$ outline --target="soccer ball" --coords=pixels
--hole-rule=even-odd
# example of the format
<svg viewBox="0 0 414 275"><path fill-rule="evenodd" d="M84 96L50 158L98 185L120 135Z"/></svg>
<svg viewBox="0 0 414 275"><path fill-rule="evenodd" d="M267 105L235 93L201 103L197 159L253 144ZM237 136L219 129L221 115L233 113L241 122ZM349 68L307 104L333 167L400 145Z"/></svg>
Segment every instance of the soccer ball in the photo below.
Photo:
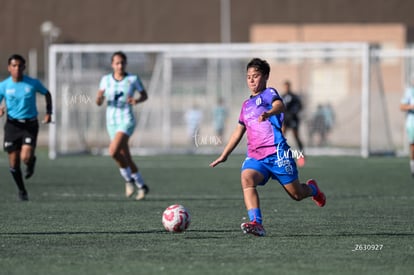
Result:
<svg viewBox="0 0 414 275"><path fill-rule="evenodd" d="M182 232L186 230L189 226L191 221L191 216L187 210L184 206L177 204L176 204L168 206L163 213L162 218L162 223L165 229L170 232Z"/></svg>

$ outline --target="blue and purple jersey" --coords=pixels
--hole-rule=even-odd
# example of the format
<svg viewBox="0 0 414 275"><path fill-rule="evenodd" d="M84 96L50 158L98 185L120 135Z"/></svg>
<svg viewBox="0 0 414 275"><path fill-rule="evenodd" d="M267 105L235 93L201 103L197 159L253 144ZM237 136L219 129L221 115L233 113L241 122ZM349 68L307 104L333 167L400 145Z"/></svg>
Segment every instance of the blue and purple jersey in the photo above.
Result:
<svg viewBox="0 0 414 275"><path fill-rule="evenodd" d="M278 146L285 145L286 140L282 133L283 113L269 117L267 120L260 122L258 120L259 116L272 108L272 103L276 100L282 100L277 91L273 88L266 88L263 92L244 101L239 118L239 123L246 127L247 137L247 145L248 149L247 156L259 160L276 153Z"/></svg>

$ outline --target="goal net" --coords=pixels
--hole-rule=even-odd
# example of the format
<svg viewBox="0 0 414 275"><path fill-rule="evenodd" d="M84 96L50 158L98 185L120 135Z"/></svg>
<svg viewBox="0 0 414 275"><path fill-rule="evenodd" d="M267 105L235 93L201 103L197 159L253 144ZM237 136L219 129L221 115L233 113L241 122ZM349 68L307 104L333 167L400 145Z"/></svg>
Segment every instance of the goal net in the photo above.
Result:
<svg viewBox="0 0 414 275"><path fill-rule="evenodd" d="M137 123L136 129L130 140L132 153L216 153L222 149L238 121L241 104L250 95L245 81L246 65L252 57L265 58L271 66L271 74L268 84L282 93L282 82L290 80L293 90L302 98L303 108L300 114L301 122L299 131L308 154L354 154L367 156L377 148L381 150L395 150L395 142L389 134L392 126L388 110L388 101L380 99L386 92L380 78L383 74L379 69L377 81L374 77L374 64L368 44L356 43L286 43L281 44L96 44L52 45L49 50L49 85L54 101L55 124L50 125L49 138L49 154L51 158L61 155L86 152L91 153L105 153L110 140L106 132L105 107L95 105L95 99L101 76L111 72L110 57L114 51L124 51L128 58L128 72L140 75L149 96L147 101L134 107ZM215 128L215 123L221 118L225 122L222 136ZM288 143L294 148L298 148L292 134L287 132ZM220 113L216 108L220 99L224 103ZM244 152L243 146L238 147Z"/></svg>

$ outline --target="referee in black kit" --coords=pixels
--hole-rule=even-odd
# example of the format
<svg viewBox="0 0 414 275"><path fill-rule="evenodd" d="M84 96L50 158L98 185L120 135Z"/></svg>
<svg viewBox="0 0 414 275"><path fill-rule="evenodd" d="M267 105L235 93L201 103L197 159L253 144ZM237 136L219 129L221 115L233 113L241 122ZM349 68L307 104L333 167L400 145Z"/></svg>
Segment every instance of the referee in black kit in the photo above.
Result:
<svg viewBox="0 0 414 275"><path fill-rule="evenodd" d="M39 127L37 118L36 93L39 93L45 96L46 104L46 113L43 123L50 123L52 111L52 100L50 92L45 88L39 80L27 76L23 74L25 67L25 59L19 55L15 54L8 58L8 71L11 75L0 83L0 118L7 110L7 120L4 127L4 149L8 154L10 171L19 190L18 198L23 201L28 201L28 194L24 184L20 163L21 159L27 167L25 175L26 180L33 175L36 161L35 151ZM5 99L5 107L1 102Z"/></svg>

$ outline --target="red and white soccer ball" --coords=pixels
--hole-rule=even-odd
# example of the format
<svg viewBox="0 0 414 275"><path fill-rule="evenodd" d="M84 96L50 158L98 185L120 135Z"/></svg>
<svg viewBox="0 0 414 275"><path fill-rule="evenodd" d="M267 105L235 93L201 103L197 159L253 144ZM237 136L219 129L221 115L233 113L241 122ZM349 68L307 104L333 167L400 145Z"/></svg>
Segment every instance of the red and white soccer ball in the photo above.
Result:
<svg viewBox="0 0 414 275"><path fill-rule="evenodd" d="M186 230L189 226L191 222L191 216L187 210L184 206L177 204L176 204L168 206L163 213L162 219L162 223L165 229L170 232L182 232Z"/></svg>

